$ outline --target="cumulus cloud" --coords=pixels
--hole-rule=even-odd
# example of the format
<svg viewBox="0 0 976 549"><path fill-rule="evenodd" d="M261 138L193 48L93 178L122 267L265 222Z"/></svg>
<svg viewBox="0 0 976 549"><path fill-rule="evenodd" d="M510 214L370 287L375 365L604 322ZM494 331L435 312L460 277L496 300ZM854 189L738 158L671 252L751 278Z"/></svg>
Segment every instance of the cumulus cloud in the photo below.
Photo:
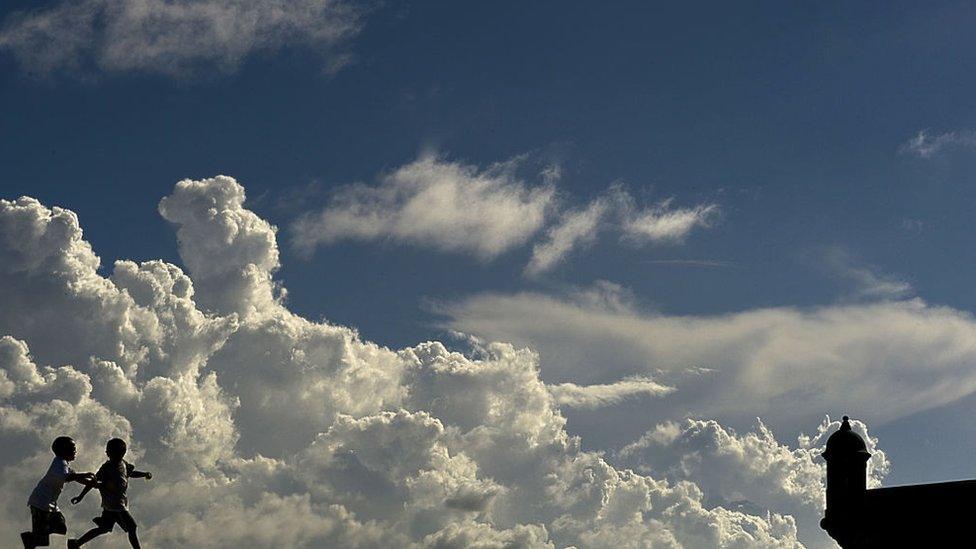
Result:
<svg viewBox="0 0 976 549"><path fill-rule="evenodd" d="M342 0L205 0L201 1L137 0L64 0L39 9L16 12L8 16L0 30L0 49L10 51L25 69L42 73L65 70L137 71L175 75L204 70L235 71L249 55L286 47L305 47L324 55L329 70L336 70L350 59L340 48L343 43L360 31L364 9Z"/></svg>
<svg viewBox="0 0 976 549"><path fill-rule="evenodd" d="M963 130L946 132L941 134L933 135L926 130L920 130L918 133L901 146L901 152L925 159L931 158L951 149L969 149L976 148L976 133L971 130Z"/></svg>
<svg viewBox="0 0 976 549"><path fill-rule="evenodd" d="M643 312L618 300L607 303L533 293L479 295L440 306L447 327L488 340L504 340L538 349L542 357L542 377L549 382L606 383L631 375L653 375L659 382L676 387L682 398L655 401L655 408L672 418L688 413L730 421L746 420L743 403L749 403L747 414L765 416L775 427L796 433L812 415L831 410L871 410L872 421L887 421L958 400L976 391L976 321L970 313L914 300L856 303L802 309L781 307L710 316L674 316ZM705 368L705 375L688 375Z"/></svg>
<svg viewBox="0 0 976 549"><path fill-rule="evenodd" d="M475 167L427 155L388 174L377 186L353 185L339 189L328 207L320 212L304 216L293 225L294 245L308 253L319 245L346 239L363 240L391 240L449 251L467 252L484 259L491 259L512 248L525 244L543 225L554 198L554 187L547 184L533 187L516 177L514 172L517 162L498 164L481 171Z"/></svg>
<svg viewBox="0 0 976 549"><path fill-rule="evenodd" d="M96 468L105 439L115 435L129 439L131 460L156 474L153 482L133 484L129 495L147 545L207 547L649 547L801 547L796 518L772 496L752 494L763 513L728 502L726 495L753 489L674 475L668 457L657 463L640 442L621 454L645 470L621 469L568 433L558 400L609 404L624 393L662 394L667 388L643 378L603 387L547 386L540 377L538 353L506 343L483 343L470 357L432 341L394 351L363 340L352 329L302 319L285 308L273 277L279 256L274 228L246 209L244 189L230 177L180 182L159 210L175 226L186 271L163 261L116 261L108 277L99 273L99 261L73 213L26 198L0 202L0 372L0 530L13 533L26 526L25 498L49 461L48 447L53 436L69 432L79 440L79 470ZM612 303L619 312L629 307L611 284L579 299L578 303ZM86 526L94 504L64 508L74 534ZM671 438L668 456L683 449ZM804 540L817 547L824 536Z"/></svg>
<svg viewBox="0 0 976 549"><path fill-rule="evenodd" d="M803 538L816 540L825 499L826 462L821 458L828 436L839 428L841 422L824 419L813 436L799 435L795 448L779 443L769 429L760 420L753 431L739 434L713 420L687 419L680 423L670 422L659 424L617 453L615 465L632 467L640 472L661 474L673 482L684 480L695 482L711 505L737 509L760 515L771 510L787 513L795 518ZM877 440L870 436L863 422L854 420L851 427L864 438L872 455L868 462L868 487L878 487L891 467L884 452L877 448Z"/></svg>
<svg viewBox="0 0 976 549"><path fill-rule="evenodd" d="M272 309L277 297L272 275L279 267L276 228L243 207L245 196L244 189L231 177L219 176L212 179L197 181L188 180L180 181L171 195L162 199L159 204L159 212L165 219L179 226L177 235L181 257L193 277L197 302L207 310L222 314L237 313L245 317Z"/></svg>

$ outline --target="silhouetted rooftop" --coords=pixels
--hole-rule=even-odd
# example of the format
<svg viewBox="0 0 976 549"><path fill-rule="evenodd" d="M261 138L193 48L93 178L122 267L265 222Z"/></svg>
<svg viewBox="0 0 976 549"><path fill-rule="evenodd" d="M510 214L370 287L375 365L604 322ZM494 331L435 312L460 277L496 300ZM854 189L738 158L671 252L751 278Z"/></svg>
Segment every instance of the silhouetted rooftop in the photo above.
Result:
<svg viewBox="0 0 976 549"><path fill-rule="evenodd" d="M821 526L845 549L883 549L903 547L971 547L972 502L976 500L976 480L970 480L866 489L866 461L870 454L862 437L851 429L849 418L845 416L840 428L829 437L824 454L828 465L827 508Z"/></svg>
<svg viewBox="0 0 976 549"><path fill-rule="evenodd" d="M841 427L829 437L826 445L826 449L823 455L826 459L836 456L870 455L867 451L865 442L862 437L852 430L850 425L848 416L844 416Z"/></svg>

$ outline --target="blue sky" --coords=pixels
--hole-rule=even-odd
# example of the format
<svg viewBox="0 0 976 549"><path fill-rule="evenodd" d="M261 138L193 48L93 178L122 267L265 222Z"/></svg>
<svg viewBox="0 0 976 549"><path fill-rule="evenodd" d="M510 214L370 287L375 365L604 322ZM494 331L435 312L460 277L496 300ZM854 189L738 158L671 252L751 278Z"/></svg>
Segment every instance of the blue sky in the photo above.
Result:
<svg viewBox="0 0 976 549"><path fill-rule="evenodd" d="M175 179L228 172L246 184L252 199L317 182L323 187L370 179L430 148L478 166L526 153L557 156L566 165L564 187L584 200L618 179L656 199L721 202L725 215L719 234L702 235L684 249L652 250L649 259L677 256L726 260L749 273L709 272L701 282L725 286L721 292L684 291L673 283L690 275L611 256L603 270L580 261L578 274L556 273L574 283L610 277L638 290L670 310L703 312L772 304L815 304L829 300L835 288L794 260L812 247L843 246L858 257L910 278L929 300L969 306L968 298L953 289L965 270L965 243L958 226L967 196L961 177L968 158L921 162L898 153L898 147L922 128L938 132L967 128L967 53L950 27L965 28L963 7L925 8L925 13L833 6L806 13L778 13L772 4L688 12L648 6L567 9L556 17L552 6L497 6L480 14L469 6L389 6L376 12L354 44L356 63L329 78L302 50L248 59L239 72L202 81L123 73L99 74L95 81L54 77L38 82L26 78L8 55L4 60L3 102L19 106L5 115L5 148L6 180L52 202L73 205L107 258L131 254L130 237L101 224L113 220L85 207L88 200L147 222L145 253L173 257L173 245L162 221L147 219L157 200ZM504 273L482 274L463 257L437 257L475 280L437 280L434 289L463 291L496 287ZM365 328L376 312L330 301L319 289L299 301ZM313 286L333 250L320 250L316 261L282 273L294 293ZM342 250L353 272L373 262L367 250ZM390 248L393 264L425 264L430 258ZM255 208L285 227L290 218L259 203ZM922 221L922 234L905 229L904 221ZM410 315L415 303L404 303L396 316Z"/></svg>
<svg viewBox="0 0 976 549"><path fill-rule="evenodd" d="M459 306L478 296L534 295L573 300L594 288L609 288L637 316L709 317L773 308L819 308L918 299L968 315L976 306L976 259L969 234L976 189L970 182L976 159L974 9L963 2L828 2L799 6L779 2L705 3L390 2L365 9L360 29L323 52L321 46L283 38L274 48L255 47L229 66L192 58L189 67L162 67L151 60L124 66L97 61L95 50L83 50L73 66L44 67L9 44L0 56L0 198L12 199L24 194L77 211L86 235L107 267L116 259L181 261L172 229L157 213L157 204L180 179L229 174L246 187L249 208L279 227L282 280L293 312L356 327L369 339L395 348L444 337L451 327L486 337L499 333L464 319L482 309ZM398 169L428 155L484 173L494 163L520 158L514 179L530 189L545 187L544 169L558 166L558 211L531 237L488 258L387 235L373 240L341 239L317 246L310 257L290 245L296 220L327 208L338 189L354 183L377 186ZM888 481L902 482L976 476L976 429L969 424L975 401L966 398L877 417L867 402L858 410L804 408L810 431L824 414L850 413L869 422L895 464ZM563 212L581 210L616 184L630 194L635 211L648 211L670 199L665 211L716 205L715 214L680 240L633 244L611 226L540 277L523 275L533 249ZM588 412L569 412L571 429L600 431L601 420ZM0 22L44 5L14 0L0 8ZM604 417L650 414L654 407L633 399ZM758 414L743 401L727 420L741 429ZM790 437L796 425L772 420L777 432ZM910 147L920 131L933 150ZM935 469L924 463L932 452L941 463Z"/></svg>

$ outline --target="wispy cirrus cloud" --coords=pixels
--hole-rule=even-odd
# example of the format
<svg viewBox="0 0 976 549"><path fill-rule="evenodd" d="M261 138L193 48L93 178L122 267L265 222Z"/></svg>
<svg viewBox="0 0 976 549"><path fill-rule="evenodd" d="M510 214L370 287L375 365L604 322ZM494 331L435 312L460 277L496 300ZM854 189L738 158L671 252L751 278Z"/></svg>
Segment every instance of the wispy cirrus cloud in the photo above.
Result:
<svg viewBox="0 0 976 549"><path fill-rule="evenodd" d="M976 149L976 133L972 130L957 130L933 135L927 130L921 130L900 147L901 152L926 159L936 156L943 152L954 149Z"/></svg>
<svg viewBox="0 0 976 549"><path fill-rule="evenodd" d="M877 268L862 262L857 261L851 254L840 248L829 248L823 252L823 266L834 276L851 284L853 297L872 300L883 299L899 299L911 296L914 292L912 285L907 281L892 275L880 272Z"/></svg>
<svg viewBox="0 0 976 549"><path fill-rule="evenodd" d="M594 409L616 404L626 399L639 396L656 397L663 396L673 393L675 388L658 383L647 377L636 376L613 383L588 385L578 385L574 383L564 383L552 385L548 388L558 406L570 408Z"/></svg>
<svg viewBox="0 0 976 549"><path fill-rule="evenodd" d="M672 200L668 199L653 207L638 211L631 211L626 215L622 225L623 232L626 238L643 243L681 242L696 228L709 226L715 218L719 211L717 204L703 204L688 208L671 208Z"/></svg>
<svg viewBox="0 0 976 549"><path fill-rule="evenodd" d="M545 236L532 249L532 256L524 272L526 276L536 276L551 270L577 250L592 245L596 240L600 231L605 229L617 231L624 239L632 244L643 245L680 244L694 229L710 227L719 212L718 204L701 204L688 208L672 208L673 199L664 200L650 207L639 208L634 198L623 185L613 183L607 191L593 200L584 208L564 212L558 221L549 226Z"/></svg>
<svg viewBox="0 0 976 549"><path fill-rule="evenodd" d="M309 254L315 247L343 240L389 240L448 251L469 253L486 260L524 244L543 227L549 212L554 205L555 189L551 184L531 185L514 175L519 160L492 165L483 170L462 163L447 161L433 155L424 156L395 170L373 186L358 184L339 188L329 205L321 211L304 215L292 225L292 243L299 250Z"/></svg>
<svg viewBox="0 0 976 549"><path fill-rule="evenodd" d="M366 5L339 0L64 0L44 8L15 12L6 18L0 31L0 49L12 53L25 70L41 74L50 74L66 70L85 73L90 71L107 72L134 71L172 75L234 71L252 54L288 47L304 47L321 54L327 71L337 70L352 58L341 47L361 30Z"/></svg>
<svg viewBox="0 0 976 549"><path fill-rule="evenodd" d="M770 307L716 315L670 315L643 311L624 300L581 299L577 296L524 292L511 294L487 293L440 305L437 311L446 317L443 326L488 340L504 340L540 351L542 376L547 382L607 383L634 375L652 375L657 382L674 386L681 398L661 399L654 408L668 416L695 413L725 421L739 420L745 402L752 414L766 417L779 428L797 430L805 419L821 410L850 409L871 410L875 420L887 421L943 405L976 392L976 375L971 366L976 360L976 321L970 313L952 308L929 305L919 300L879 300L812 308ZM708 368L709 375L685 375L699 368Z"/></svg>
<svg viewBox="0 0 976 549"><path fill-rule="evenodd" d="M467 253L484 260L491 260L506 252L534 242L530 258L523 271L525 276L534 277L552 270L576 251L594 244L603 229L616 231L631 245L680 244L695 228L709 226L719 211L718 204L702 204L688 208L674 208L672 198L643 209L622 185L615 184L584 206L572 207L572 197L558 189L559 170L550 166L543 169L538 183L530 183L518 174L527 162L528 154L483 168L426 154L380 178L376 185L356 184L338 187L325 208L301 215L291 226L292 246L307 256L318 247L345 240L368 241L391 241L450 252Z"/></svg>
<svg viewBox="0 0 976 549"><path fill-rule="evenodd" d="M649 207L639 208L633 196L621 185L615 184L584 208L565 212L559 221L550 226L544 239L534 246L531 259L523 272L528 276L537 276L554 268L563 261L575 250L591 245L596 241L599 231L605 228L617 231L625 241L638 245L681 244L695 228L708 228L719 214L719 206L715 204L701 204L688 208L672 208L673 199L668 199Z"/></svg>
<svg viewBox="0 0 976 549"><path fill-rule="evenodd" d="M535 244L533 248L531 258L524 271L527 276L536 276L553 268L562 261L574 250L591 244L596 240L598 231L612 207L614 201L609 197L599 197L583 209L564 212L559 220L547 230L544 240Z"/></svg>

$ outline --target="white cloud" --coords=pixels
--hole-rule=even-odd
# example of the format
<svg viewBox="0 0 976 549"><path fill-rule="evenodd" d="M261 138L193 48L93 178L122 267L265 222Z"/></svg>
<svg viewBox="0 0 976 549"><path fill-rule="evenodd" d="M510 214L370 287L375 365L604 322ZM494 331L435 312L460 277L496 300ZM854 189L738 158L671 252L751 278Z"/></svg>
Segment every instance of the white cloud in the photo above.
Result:
<svg viewBox="0 0 976 549"><path fill-rule="evenodd" d="M593 244L603 226L619 230L624 239L637 244L669 244L681 243L697 227L709 227L719 211L717 204L703 204L690 208L671 208L672 200L666 200L652 207L639 209L633 196L619 185L612 185L605 194L595 199L584 209L564 212L559 221L548 228L545 241L538 242L533 248L531 259L523 272L528 276L537 276L552 269L567 258L575 249Z"/></svg>
<svg viewBox="0 0 976 549"><path fill-rule="evenodd" d="M740 435L714 421L688 419L680 423L666 422L645 433L639 440L622 448L614 460L616 465L632 467L639 471L663 475L673 482L692 481L701 489L709 503L761 515L770 510L788 513L797 519L797 523L805 539L816 539L820 533L818 524L824 509L826 464L821 457L828 435L840 427L840 422L825 420L813 436L799 436L795 449L780 443L760 420L754 430ZM854 420L852 426L865 440L872 455L868 463L868 487L878 486L889 470L890 464L884 452L877 448L877 440L871 437L864 423Z"/></svg>
<svg viewBox="0 0 976 549"><path fill-rule="evenodd" d="M572 383L563 383L550 386L549 390L555 400L556 404L562 407L593 409L618 403L626 399L642 395L652 397L663 396L674 392L674 388L660 384L648 378L635 377L613 383L582 386Z"/></svg>
<svg viewBox="0 0 976 549"><path fill-rule="evenodd" d="M870 411L872 421L887 421L955 401L976 391L976 320L967 312L927 304L919 300L879 302L800 309L780 307L709 316L673 316L643 313L632 308L529 293L509 295L487 294L440 306L447 327L488 340L504 340L540 351L543 377L547 382L605 383L632 375L652 375L659 382L676 387L681 397L655 401L655 409L672 418L687 413L737 422L760 414L775 426L795 433L812 416L828 411ZM707 369L707 375L686 375L701 368Z"/></svg>
<svg viewBox="0 0 976 549"><path fill-rule="evenodd" d="M80 0L60 2L45 8L14 13L6 19L0 33L0 48L10 51L27 70L48 73L68 69L115 71L140 71L174 75L208 71L233 72L253 53L293 46L310 48L325 56L328 70L336 70L349 58L337 48L360 31L363 8L340 0L201 0L197 1L139 0Z"/></svg>
<svg viewBox="0 0 976 549"><path fill-rule="evenodd" d="M883 299L899 299L913 295L914 291L910 283L887 274L881 273L871 266L859 263L846 252L837 248L826 250L823 257L824 264L834 275L853 283L854 296L872 300Z"/></svg>
<svg viewBox="0 0 976 549"><path fill-rule="evenodd" d="M612 197L600 197L591 202L584 210L564 212L561 219L548 229L545 241L537 243L533 248L530 261L525 268L525 274L529 276L535 276L551 269L559 263L575 248L589 244L595 240L600 224L610 211L613 204Z"/></svg>
<svg viewBox="0 0 976 549"><path fill-rule="evenodd" d="M245 317L272 309L276 299L272 274L279 268L276 228L242 206L245 200L244 190L232 177L218 176L214 178L198 181L186 180L178 182L173 193L159 202L159 212L165 219L179 226L177 234L181 257L190 271L196 291L195 298L205 309L221 314L237 313Z"/></svg>
<svg viewBox="0 0 976 549"><path fill-rule="evenodd" d="M927 130L920 130L917 134L901 146L901 151L925 159L931 158L947 150L966 148L976 148L976 133L970 130L953 131L931 136Z"/></svg>
<svg viewBox="0 0 976 549"><path fill-rule="evenodd" d="M712 204L704 204L689 208L682 208L674 209L670 207L671 201L667 200L656 206L639 211L633 210L627 212L622 226L625 237L639 243L651 242L655 243L680 242L684 240L691 231L697 227L708 227L719 211L718 205Z"/></svg>
<svg viewBox="0 0 976 549"><path fill-rule="evenodd" d="M513 174L517 161L492 166L485 170L427 155L394 171L377 186L355 185L339 189L329 206L320 212L303 217L293 225L294 245L308 253L317 246L345 239L364 240L393 240L442 250L471 253L483 259L491 259L512 248L523 245L543 226L548 211L553 204L554 188L550 185L530 187Z"/></svg>
<svg viewBox="0 0 976 549"><path fill-rule="evenodd" d="M48 446L55 435L69 433L80 439L79 470L97 467L103 442L112 435L129 438L132 461L156 473L153 481L130 486L131 503L147 546L238 547L462 547L799 547L796 520L771 504L769 514L713 505L710 485L649 470L642 474L614 467L599 453L582 449L582 440L569 435L551 389L540 379L538 354L503 343L483 344L471 358L433 341L394 351L363 340L349 328L308 321L285 309L273 281L278 256L274 228L243 207L244 190L231 178L181 182L159 208L176 227L189 276L179 267L160 261L116 262L109 278L98 273L99 260L83 237L76 215L26 198L0 202L0 351L0 531L24 529L24 500L49 460ZM622 313L630 308L619 287L608 286L578 297L578 303ZM64 506L72 533L84 529L96 505L89 501L78 507ZM625 383L604 388L580 387L562 392L610 403ZM634 380L644 391L652 382Z"/></svg>
<svg viewBox="0 0 976 549"><path fill-rule="evenodd" d="M518 525L509 530L498 531L483 523L473 522L467 524L452 523L442 530L428 536L423 541L424 545L433 549L491 549L496 548L539 549L554 548L555 546L549 539L546 531L542 526L526 525Z"/></svg>
<svg viewBox="0 0 976 549"><path fill-rule="evenodd" d="M639 209L634 198L622 186L615 184L584 207L573 209L558 201L555 184L561 176L558 166L548 166L542 173L544 183L532 187L517 177L516 172L526 159L526 154L481 170L473 166L425 155L387 175L375 186L358 184L341 187L323 210L306 214L291 225L292 243L301 253L310 254L316 247L344 240L375 241L393 241L445 251L470 253L484 260L489 260L536 239L523 275L536 277L555 268L575 250L594 244L602 228L611 228L623 234L624 239L637 244L681 243L695 227L709 227L719 210L717 204L703 204L688 208L671 208L671 198L649 208ZM535 239L544 227L544 237Z"/></svg>

